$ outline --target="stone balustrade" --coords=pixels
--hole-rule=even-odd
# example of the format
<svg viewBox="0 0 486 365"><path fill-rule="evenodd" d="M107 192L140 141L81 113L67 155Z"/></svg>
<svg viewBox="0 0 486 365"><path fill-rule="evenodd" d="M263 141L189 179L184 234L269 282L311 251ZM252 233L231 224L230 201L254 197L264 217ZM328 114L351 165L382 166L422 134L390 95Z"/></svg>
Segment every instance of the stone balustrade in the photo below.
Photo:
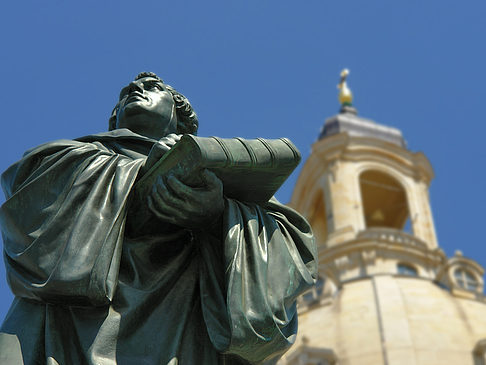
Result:
<svg viewBox="0 0 486 365"><path fill-rule="evenodd" d="M380 241L384 241L394 243L398 243L406 245L425 249L428 246L424 242L412 235L397 229L377 227L373 227L360 232L357 236L358 239L370 239Z"/></svg>

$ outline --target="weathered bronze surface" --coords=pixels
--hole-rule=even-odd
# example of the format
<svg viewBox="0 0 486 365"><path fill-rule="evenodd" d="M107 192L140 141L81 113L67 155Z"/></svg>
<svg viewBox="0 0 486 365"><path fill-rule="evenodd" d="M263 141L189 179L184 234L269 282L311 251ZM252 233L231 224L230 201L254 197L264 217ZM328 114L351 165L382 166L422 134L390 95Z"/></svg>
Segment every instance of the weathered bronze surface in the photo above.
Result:
<svg viewBox="0 0 486 365"><path fill-rule="evenodd" d="M16 297L0 331L0 364L226 364L273 363L294 341L297 328L296 297L314 283L317 268L316 251L309 225L300 215L272 199L268 203L256 205L225 198L220 180L208 170L203 170L201 186L191 187L183 183L183 176L160 176L146 200L135 204L130 193L136 181L186 133L195 134L199 122L187 99L151 73L142 73L121 92L119 101L110 119L110 131L71 140L61 140L45 144L28 151L1 176L7 200L0 210L0 221L4 242L4 254L9 284ZM132 218L141 214L149 216L142 227L130 224ZM145 206L134 211L130 206Z"/></svg>

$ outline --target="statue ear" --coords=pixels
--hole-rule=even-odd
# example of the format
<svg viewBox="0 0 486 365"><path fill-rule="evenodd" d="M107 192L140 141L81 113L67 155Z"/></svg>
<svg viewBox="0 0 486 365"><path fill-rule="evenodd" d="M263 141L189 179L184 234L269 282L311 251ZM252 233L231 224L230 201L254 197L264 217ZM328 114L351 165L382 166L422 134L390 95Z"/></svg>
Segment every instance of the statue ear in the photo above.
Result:
<svg viewBox="0 0 486 365"><path fill-rule="evenodd" d="M108 130L110 131L116 129L115 126L116 128L116 116L114 117L110 117L109 122L109 128Z"/></svg>
<svg viewBox="0 0 486 365"><path fill-rule="evenodd" d="M118 107L118 103L112 111L111 115L109 119L109 131L116 129L116 122Z"/></svg>

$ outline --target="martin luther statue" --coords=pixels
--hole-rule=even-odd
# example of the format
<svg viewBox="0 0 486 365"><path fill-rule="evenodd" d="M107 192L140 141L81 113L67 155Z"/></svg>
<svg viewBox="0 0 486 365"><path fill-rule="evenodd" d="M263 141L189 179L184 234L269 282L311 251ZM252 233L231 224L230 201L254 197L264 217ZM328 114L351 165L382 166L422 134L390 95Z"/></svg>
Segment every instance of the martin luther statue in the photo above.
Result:
<svg viewBox="0 0 486 365"><path fill-rule="evenodd" d="M300 215L272 199L266 204L251 204L224 197L221 181L210 171L202 170L200 187L185 185L182 175L159 176L146 200L134 204L131 192L136 181L177 142L182 134L196 134L198 125L197 117L187 99L152 73L141 73L124 89L110 119L109 131L72 140L59 140L31 149L2 175L2 184L7 200L0 209L0 218L8 280L15 299L0 329L0 364L96 365L133 364L161 365L272 364L293 344L297 329L296 297L314 283L317 267L316 250L309 225ZM150 217L142 227L130 223L138 213ZM134 205L146 209L131 209Z"/></svg>

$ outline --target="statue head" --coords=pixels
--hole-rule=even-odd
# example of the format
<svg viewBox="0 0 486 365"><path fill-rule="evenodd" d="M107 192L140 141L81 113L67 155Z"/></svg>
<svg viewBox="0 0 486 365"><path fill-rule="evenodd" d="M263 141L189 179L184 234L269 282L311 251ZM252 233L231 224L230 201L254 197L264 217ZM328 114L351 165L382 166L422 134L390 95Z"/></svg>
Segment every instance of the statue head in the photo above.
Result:
<svg viewBox="0 0 486 365"><path fill-rule="evenodd" d="M121 90L119 100L112 112L109 122L109 130L121 128L127 128L139 134L157 139L161 138L170 133L185 134L196 134L198 126L198 122L197 115L186 97L167 84L154 73L150 72L142 72L128 85Z"/></svg>

